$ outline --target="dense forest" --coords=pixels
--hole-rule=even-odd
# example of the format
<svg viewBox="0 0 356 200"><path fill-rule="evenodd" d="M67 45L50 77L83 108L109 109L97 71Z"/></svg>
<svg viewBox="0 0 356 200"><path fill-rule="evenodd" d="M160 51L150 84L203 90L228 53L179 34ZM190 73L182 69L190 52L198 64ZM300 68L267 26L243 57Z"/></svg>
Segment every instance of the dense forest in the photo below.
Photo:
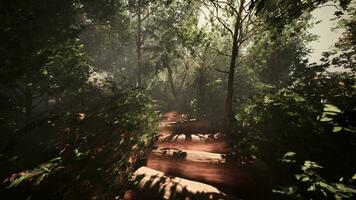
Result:
<svg viewBox="0 0 356 200"><path fill-rule="evenodd" d="M356 199L356 2L352 0L49 0L2 0L0 7L0 199L32 200L45 199L72 200L85 199L173 199ZM322 21L314 18L313 11L330 6L334 12L330 18L334 25L333 30L341 32L340 36L330 49L325 49L317 61L311 60L312 42L318 44L318 35L309 32ZM179 178L186 185L178 192L178 186L167 187ZM158 171L143 189L142 181L154 171ZM171 147L162 145L161 139L168 131L171 135L164 139L165 145L172 141ZM214 147L223 143L225 150L207 150ZM184 135L186 143L174 147ZM145 196L134 198L130 190ZM164 184L154 183L158 175ZM143 194L157 192L153 198ZM196 137L201 141L200 146L194 142ZM198 184L203 184L203 190L196 189ZM209 178L219 176L232 178Z"/></svg>

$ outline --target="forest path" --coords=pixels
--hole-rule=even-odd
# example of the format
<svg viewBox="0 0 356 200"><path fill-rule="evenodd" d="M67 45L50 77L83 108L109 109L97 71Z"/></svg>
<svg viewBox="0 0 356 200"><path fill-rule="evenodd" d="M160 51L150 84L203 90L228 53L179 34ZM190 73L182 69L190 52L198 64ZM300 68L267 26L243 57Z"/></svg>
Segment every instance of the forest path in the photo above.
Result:
<svg viewBox="0 0 356 200"><path fill-rule="evenodd" d="M232 151L225 143L225 139L222 134L211 131L211 127L209 121L205 120L187 120L185 117L174 112L170 112L165 114L164 118L160 121L160 132L159 137L155 144L155 148L149 154L146 166L140 168L134 173L133 178L135 185L133 191L126 193L124 199L129 200L149 200L168 199L172 200L181 199L187 200L192 199L269 199L271 191L271 182L269 170L265 164L258 160L251 160L246 163L238 162L236 156L233 156Z"/></svg>

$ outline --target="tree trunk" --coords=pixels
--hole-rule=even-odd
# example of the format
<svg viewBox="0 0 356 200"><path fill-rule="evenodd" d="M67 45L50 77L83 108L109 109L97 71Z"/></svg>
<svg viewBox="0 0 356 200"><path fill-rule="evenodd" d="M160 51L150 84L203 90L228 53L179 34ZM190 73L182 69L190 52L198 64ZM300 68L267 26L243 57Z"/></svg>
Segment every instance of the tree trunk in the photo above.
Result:
<svg viewBox="0 0 356 200"><path fill-rule="evenodd" d="M137 83L139 88L141 85L141 59L142 43L141 39L142 31L141 22L142 24L141 17L141 0L138 0L138 4L137 21Z"/></svg>
<svg viewBox="0 0 356 200"><path fill-rule="evenodd" d="M177 104L178 102L178 98L174 84L172 73L172 71L169 65L169 63L166 63L166 67L168 72L168 78L170 83L172 94L173 95L176 102Z"/></svg>
<svg viewBox="0 0 356 200"><path fill-rule="evenodd" d="M240 35L242 32L242 26L241 17L243 10L243 8L244 0L240 1L240 6L238 16L236 16L236 21L234 26L233 39L230 64L228 74L227 96L226 97L226 121L225 132L228 136L229 137L233 138L233 127L232 127L234 119L233 106L233 89L234 77L236 61L238 60L239 48L240 48L239 39Z"/></svg>
<svg viewBox="0 0 356 200"><path fill-rule="evenodd" d="M233 108L233 87L235 68L235 64L236 62L239 49L239 46L238 46L236 41L233 42L232 50L232 54L229 68L228 79L227 91L226 102L226 131L225 129L226 134L231 135L232 133L232 124L234 119ZM235 36L234 39L235 41Z"/></svg>
<svg viewBox="0 0 356 200"><path fill-rule="evenodd" d="M198 73L199 73L197 81L197 113L199 117L202 117L206 109L206 83L207 81L205 75L205 70L202 66L202 69L198 69Z"/></svg>

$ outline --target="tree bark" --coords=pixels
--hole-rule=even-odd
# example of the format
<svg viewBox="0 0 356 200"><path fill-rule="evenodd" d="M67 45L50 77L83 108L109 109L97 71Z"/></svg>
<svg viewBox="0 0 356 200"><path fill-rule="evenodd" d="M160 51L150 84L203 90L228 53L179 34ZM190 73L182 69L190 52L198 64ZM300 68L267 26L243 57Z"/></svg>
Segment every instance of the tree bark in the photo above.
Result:
<svg viewBox="0 0 356 200"><path fill-rule="evenodd" d="M173 78L172 71L169 65L169 63L166 63L166 67L168 72L168 78L170 83L172 94L173 95L176 102L177 104L178 102L178 98L174 84Z"/></svg>
<svg viewBox="0 0 356 200"><path fill-rule="evenodd" d="M205 68L203 67L200 69L198 69L198 73L199 73L197 81L197 113L199 117L202 117L206 108L206 83L207 81L205 75Z"/></svg>
<svg viewBox="0 0 356 200"><path fill-rule="evenodd" d="M141 38L142 32L142 28L141 23L142 25L141 12L141 0L138 0L138 4L137 19L137 83L139 88L141 85L142 80L141 79L141 62L142 44Z"/></svg>
<svg viewBox="0 0 356 200"><path fill-rule="evenodd" d="M237 44L237 37L235 37L236 33L235 32L232 48L232 54L230 62L229 70L228 75L227 96L226 97L226 134L232 135L232 125L234 117L233 110L233 87L235 68L235 64L236 62L239 49L239 47Z"/></svg>
<svg viewBox="0 0 356 200"><path fill-rule="evenodd" d="M243 8L244 0L241 0L240 5L239 12L237 16L236 17L236 21L234 27L232 49L230 64L228 74L228 83L227 87L226 104L226 121L225 132L229 137L233 137L233 129L232 125L234 120L233 103L233 92L234 76L236 65L235 67L236 62L238 59L239 50L240 46L239 41L240 35L242 31L242 26L241 17L243 10Z"/></svg>

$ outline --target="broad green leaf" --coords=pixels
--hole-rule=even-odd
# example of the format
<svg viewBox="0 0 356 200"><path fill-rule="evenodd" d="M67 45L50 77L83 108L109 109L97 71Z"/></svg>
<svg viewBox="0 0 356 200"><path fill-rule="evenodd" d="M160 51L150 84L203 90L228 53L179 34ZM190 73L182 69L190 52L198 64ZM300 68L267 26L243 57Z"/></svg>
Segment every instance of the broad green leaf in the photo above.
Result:
<svg viewBox="0 0 356 200"><path fill-rule="evenodd" d="M287 152L286 155L285 153L283 157L288 157L296 155L296 153L294 152Z"/></svg>
<svg viewBox="0 0 356 200"><path fill-rule="evenodd" d="M320 121L325 122L332 121L333 119L334 118L324 117L320 119Z"/></svg>
<svg viewBox="0 0 356 200"><path fill-rule="evenodd" d="M336 126L334 127L333 128L333 132L338 132L342 130L343 128L344 127Z"/></svg>
<svg viewBox="0 0 356 200"><path fill-rule="evenodd" d="M332 112L341 113L341 110L337 107L331 104L325 104L324 111L328 112Z"/></svg>
<svg viewBox="0 0 356 200"><path fill-rule="evenodd" d="M356 195L356 189L351 188L344 185L345 184L337 183L336 185L337 189L342 190L344 192L351 193L355 193Z"/></svg>
<svg viewBox="0 0 356 200"><path fill-rule="evenodd" d="M333 112L323 112L323 115L337 115L337 113Z"/></svg>

